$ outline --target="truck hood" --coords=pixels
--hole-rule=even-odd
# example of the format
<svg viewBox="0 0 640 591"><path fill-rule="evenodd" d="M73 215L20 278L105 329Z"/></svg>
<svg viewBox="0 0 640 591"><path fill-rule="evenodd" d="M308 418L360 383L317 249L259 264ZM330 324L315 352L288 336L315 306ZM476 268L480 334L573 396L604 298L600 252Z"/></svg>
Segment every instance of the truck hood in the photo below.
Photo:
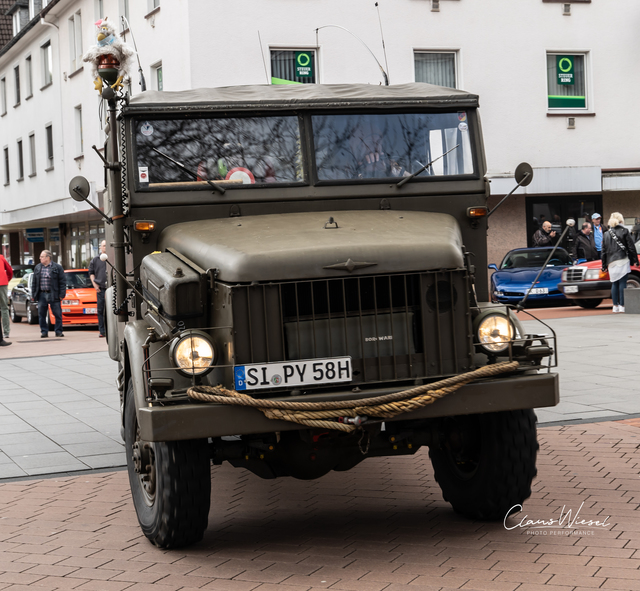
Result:
<svg viewBox="0 0 640 591"><path fill-rule="evenodd" d="M180 223L166 228L159 237L159 250L174 249L204 269L218 268L218 279L227 282L275 281L370 274L385 274L416 271L459 268L464 264L461 232L456 220L449 214L386 210L382 211L352 211L296 213L226 218ZM335 223L328 223L331 215Z"/></svg>

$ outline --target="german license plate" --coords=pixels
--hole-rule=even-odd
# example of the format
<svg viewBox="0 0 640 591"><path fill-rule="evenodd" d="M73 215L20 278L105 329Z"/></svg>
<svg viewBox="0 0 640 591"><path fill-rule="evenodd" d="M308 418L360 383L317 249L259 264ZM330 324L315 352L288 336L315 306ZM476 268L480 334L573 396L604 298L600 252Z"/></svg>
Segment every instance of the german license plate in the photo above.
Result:
<svg viewBox="0 0 640 591"><path fill-rule="evenodd" d="M565 286L564 289L564 293L567 294L574 293L578 293L579 289L579 287L577 286Z"/></svg>
<svg viewBox="0 0 640 591"><path fill-rule="evenodd" d="M97 308L84 308L83 311L84 314L97 314Z"/></svg>
<svg viewBox="0 0 640 591"><path fill-rule="evenodd" d="M235 386L236 390L240 391L278 387L283 388L288 388L321 384L348 382L352 380L351 357L338 357L334 358L316 359L274 363L244 365L234 367Z"/></svg>
<svg viewBox="0 0 640 591"><path fill-rule="evenodd" d="M532 288L531 290L531 294L548 294L548 288Z"/></svg>

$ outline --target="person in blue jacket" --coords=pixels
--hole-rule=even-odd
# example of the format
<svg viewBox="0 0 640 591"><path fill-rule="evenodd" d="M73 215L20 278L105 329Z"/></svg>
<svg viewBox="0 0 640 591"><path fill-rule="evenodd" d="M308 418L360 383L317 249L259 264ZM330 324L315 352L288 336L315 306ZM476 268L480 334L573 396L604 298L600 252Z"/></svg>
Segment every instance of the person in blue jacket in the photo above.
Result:
<svg viewBox="0 0 640 591"><path fill-rule="evenodd" d="M33 301L38 302L38 309L41 338L48 338L49 324L49 307L55 318L55 331L56 337L63 337L61 302L66 294L66 281L63 266L52 261L52 253L48 250L43 250L40 255L40 263L35 267L33 280L32 295Z"/></svg>

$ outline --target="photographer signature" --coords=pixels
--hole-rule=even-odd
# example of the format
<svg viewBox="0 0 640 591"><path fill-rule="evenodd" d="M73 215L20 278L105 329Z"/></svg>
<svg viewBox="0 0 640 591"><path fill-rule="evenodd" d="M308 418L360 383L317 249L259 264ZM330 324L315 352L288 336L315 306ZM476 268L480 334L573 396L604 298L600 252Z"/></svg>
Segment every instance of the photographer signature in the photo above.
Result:
<svg viewBox="0 0 640 591"><path fill-rule="evenodd" d="M559 519L540 519L534 520L527 518L530 516L526 515L516 524L511 526L507 525L507 518L516 510L522 511L522 505L518 504L513 506L506 514L503 522L505 529L510 530L518 528L561 528L588 527L600 527L607 528L610 524L606 522L610 516L605 517L603 521L590 519L578 519L581 510L585 502L582 503L574 515L570 508L565 513L565 504L561 510Z"/></svg>

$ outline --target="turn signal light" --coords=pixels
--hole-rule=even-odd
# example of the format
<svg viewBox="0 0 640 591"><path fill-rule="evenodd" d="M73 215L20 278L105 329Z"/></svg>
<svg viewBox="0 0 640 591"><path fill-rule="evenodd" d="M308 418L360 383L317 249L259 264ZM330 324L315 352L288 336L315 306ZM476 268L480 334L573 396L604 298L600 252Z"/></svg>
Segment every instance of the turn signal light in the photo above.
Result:
<svg viewBox="0 0 640 591"><path fill-rule="evenodd" d="M467 208L467 216L470 218L477 218L486 217L488 212L486 206L479 206L477 207L473 207Z"/></svg>
<svg viewBox="0 0 640 591"><path fill-rule="evenodd" d="M144 233L152 232L155 228L155 221L145 220L134 221L134 230L140 232L146 232Z"/></svg>

